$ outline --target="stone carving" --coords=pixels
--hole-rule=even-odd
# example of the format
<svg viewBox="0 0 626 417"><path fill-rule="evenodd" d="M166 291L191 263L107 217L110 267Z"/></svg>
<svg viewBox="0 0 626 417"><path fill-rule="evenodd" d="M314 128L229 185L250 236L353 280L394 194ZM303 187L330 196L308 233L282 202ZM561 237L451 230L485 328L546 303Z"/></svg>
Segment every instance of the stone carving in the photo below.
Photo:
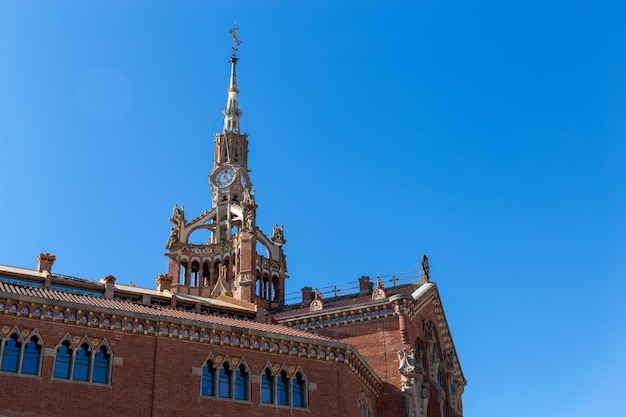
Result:
<svg viewBox="0 0 626 417"><path fill-rule="evenodd" d="M178 231L175 227L171 227L170 234L167 243L165 247L167 249L171 249L174 243L180 242L179 241L179 236Z"/></svg>
<svg viewBox="0 0 626 417"><path fill-rule="evenodd" d="M429 384L422 381L424 377L421 362L421 353L416 358L416 353L415 349L411 349L410 353L407 353L406 349L397 352L399 363L398 371L401 377L401 389L403 393L405 412L405 417L426 417L427 406L429 397Z"/></svg>
<svg viewBox="0 0 626 417"><path fill-rule="evenodd" d="M365 393L361 391L358 398L356 402L357 404L357 408L359 417L374 417L373 410L372 412L371 402L369 398Z"/></svg>
<svg viewBox="0 0 626 417"><path fill-rule="evenodd" d="M253 194L246 189L244 192L244 197L241 206L243 209L243 213L242 230L247 231L253 231L255 226L255 210L256 206L254 201Z"/></svg>
<svg viewBox="0 0 626 417"><path fill-rule="evenodd" d="M446 350L444 353L444 363L447 370L452 370L454 366L454 358L453 351L451 350Z"/></svg>
<svg viewBox="0 0 626 417"><path fill-rule="evenodd" d="M415 349L411 349L410 354L404 348L397 352L398 358L400 364L398 370L399 373L403 376L407 376L410 374L415 373L416 364L415 357Z"/></svg>
<svg viewBox="0 0 626 417"><path fill-rule="evenodd" d="M429 384L427 383L418 384L414 378L410 378L412 379L403 381L402 386L402 390L404 397L405 413L406 417L427 417L426 413L428 402L430 395L429 388Z"/></svg>
<svg viewBox="0 0 626 417"><path fill-rule="evenodd" d="M439 381L439 374L440 368L441 358L439 350L439 343L435 343L428 347L428 365L429 371L430 381L434 383L436 388L440 394L445 394Z"/></svg>
<svg viewBox="0 0 626 417"><path fill-rule="evenodd" d="M462 417L462 413L459 409L459 399L463 391L463 385L461 381L457 378L452 380L450 387L450 401L455 417Z"/></svg>
<svg viewBox="0 0 626 417"><path fill-rule="evenodd" d="M323 309L323 306L322 295L318 288L315 291L315 297L313 301L311 302L310 307L310 311L318 311Z"/></svg>
<svg viewBox="0 0 626 417"><path fill-rule="evenodd" d="M276 224L273 229L273 233L271 239L271 241L275 243L280 246L281 246L286 243L286 241L284 237L284 226L280 226L280 227Z"/></svg>
<svg viewBox="0 0 626 417"><path fill-rule="evenodd" d="M179 208L178 207L176 203L173 208L173 213L169 220L171 222L175 225L174 226L178 228L185 224L184 209L184 205Z"/></svg>
<svg viewBox="0 0 626 417"><path fill-rule="evenodd" d="M386 293L384 289L384 285L380 277L377 277L377 286L375 290L373 291L372 296L372 300L378 300L386 298Z"/></svg>
<svg viewBox="0 0 626 417"><path fill-rule="evenodd" d="M219 268L218 278L214 288L211 293L212 298L217 298L222 295L229 296L227 297L232 297L232 293L229 288L228 284L226 282L226 267L223 265L219 265L218 270Z"/></svg>
<svg viewBox="0 0 626 417"><path fill-rule="evenodd" d="M424 322L424 338L428 341L433 341L435 340L434 327L433 322L428 320L427 320L425 321Z"/></svg>
<svg viewBox="0 0 626 417"><path fill-rule="evenodd" d="M169 220L173 225L170 230L170 235L166 244L165 249L171 249L173 245L179 241L179 234L181 230L185 223L184 210L184 206L179 207L175 204L173 208L173 212Z"/></svg>

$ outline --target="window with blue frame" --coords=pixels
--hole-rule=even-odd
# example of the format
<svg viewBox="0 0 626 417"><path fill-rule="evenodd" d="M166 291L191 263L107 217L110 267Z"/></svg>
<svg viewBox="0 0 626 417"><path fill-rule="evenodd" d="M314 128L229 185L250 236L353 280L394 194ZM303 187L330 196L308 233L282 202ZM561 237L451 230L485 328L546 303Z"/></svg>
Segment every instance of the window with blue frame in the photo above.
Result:
<svg viewBox="0 0 626 417"><path fill-rule="evenodd" d="M39 375L41 356L41 347L39 343L39 339L35 336L30 337L24 344L17 333L13 333L4 341L0 340L0 371L14 373L24 375Z"/></svg>
<svg viewBox="0 0 626 417"><path fill-rule="evenodd" d="M54 367L53 376L55 378L66 379L70 379L71 360L73 355L73 352L70 346L70 343L66 340L57 350Z"/></svg>
<svg viewBox="0 0 626 417"><path fill-rule="evenodd" d="M298 372L292 382L292 403L293 407L298 407L302 408L306 407L306 385L302 375Z"/></svg>
<svg viewBox="0 0 626 417"><path fill-rule="evenodd" d="M201 387L201 394L205 396L215 396L215 390L216 370L211 360L208 360L203 368L202 380Z"/></svg>
<svg viewBox="0 0 626 417"><path fill-rule="evenodd" d="M65 340L57 349L55 357L53 372L53 378L87 382L98 384L109 384L112 360L112 356L107 346L102 346L96 351L92 351L88 341L85 341L75 352L69 340Z"/></svg>
<svg viewBox="0 0 626 417"><path fill-rule="evenodd" d="M38 343L38 339L36 337L32 337L29 342L25 344L24 351L22 360L21 371L22 374L35 375L39 375L39 369L41 353L41 347Z"/></svg>
<svg viewBox="0 0 626 417"><path fill-rule="evenodd" d="M277 386L277 404L282 405L288 405L289 403L288 392L289 394L289 378L285 371L282 371L278 379Z"/></svg>
<svg viewBox="0 0 626 417"><path fill-rule="evenodd" d="M73 375L73 379L79 381L89 381L89 370L91 366L91 352L88 345L84 343L77 352L74 360Z"/></svg>
<svg viewBox="0 0 626 417"><path fill-rule="evenodd" d="M1 360L0 370L4 372L10 372L17 373L18 371L19 358L21 349L21 344L19 338L17 334L12 334L9 338L4 344L4 348L2 354L2 362Z"/></svg>
<svg viewBox="0 0 626 417"><path fill-rule="evenodd" d="M248 387L249 375L245 366L241 364L235 373L235 399L240 400L249 400L248 393Z"/></svg>
<svg viewBox="0 0 626 417"><path fill-rule="evenodd" d="M274 377L271 371L268 367L262 375L261 392L261 399L262 403L267 403L271 404L274 403Z"/></svg>
<svg viewBox="0 0 626 417"><path fill-rule="evenodd" d="M224 398L229 398L231 390L231 377L232 371L231 373L230 367L228 363L224 363L219 370L218 389L218 396Z"/></svg>
<svg viewBox="0 0 626 417"><path fill-rule="evenodd" d="M92 376L92 382L96 383L100 383L107 384L108 380L110 360L110 356L106 348L107 347L102 346L99 351L95 354L94 361L93 371Z"/></svg>

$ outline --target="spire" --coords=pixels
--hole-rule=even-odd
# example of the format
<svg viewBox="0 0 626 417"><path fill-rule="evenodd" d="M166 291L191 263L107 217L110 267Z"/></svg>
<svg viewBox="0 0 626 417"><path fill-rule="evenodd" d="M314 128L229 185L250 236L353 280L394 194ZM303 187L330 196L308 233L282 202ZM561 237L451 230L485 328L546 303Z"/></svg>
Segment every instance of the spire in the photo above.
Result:
<svg viewBox="0 0 626 417"><path fill-rule="evenodd" d="M233 39L232 54L230 59L231 65L230 84L227 91L228 93L227 105L223 112L224 116L224 132L231 132L240 133L240 118L243 112L239 109L238 102L238 93L239 91L236 84L236 66L238 59L236 55L241 41L238 40L237 33L238 29L236 23L229 31Z"/></svg>

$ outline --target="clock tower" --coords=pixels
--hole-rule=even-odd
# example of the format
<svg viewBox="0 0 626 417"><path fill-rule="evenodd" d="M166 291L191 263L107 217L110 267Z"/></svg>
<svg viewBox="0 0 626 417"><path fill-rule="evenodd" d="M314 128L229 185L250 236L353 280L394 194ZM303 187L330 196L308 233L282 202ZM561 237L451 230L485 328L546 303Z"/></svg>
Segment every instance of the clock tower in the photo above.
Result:
<svg viewBox="0 0 626 417"><path fill-rule="evenodd" d="M240 44L236 25L229 31L233 38L230 80L226 107L223 112L224 118L223 132L215 134L214 149L214 166L208 178L212 196L212 207L191 221L185 219L184 207L174 206L171 222L172 226L166 247L169 260L168 272L172 279L171 291L176 293L216 298L221 297L233 297L242 301L253 302L261 298L269 309L284 304L284 282L287 277L286 260L282 247L285 241L282 227L275 226L270 238L256 226L256 205L248 168L248 135L241 133L240 126L241 111L238 104L239 91L236 80L237 52ZM190 238L193 233L202 230L209 231L209 238L203 243L190 243Z"/></svg>

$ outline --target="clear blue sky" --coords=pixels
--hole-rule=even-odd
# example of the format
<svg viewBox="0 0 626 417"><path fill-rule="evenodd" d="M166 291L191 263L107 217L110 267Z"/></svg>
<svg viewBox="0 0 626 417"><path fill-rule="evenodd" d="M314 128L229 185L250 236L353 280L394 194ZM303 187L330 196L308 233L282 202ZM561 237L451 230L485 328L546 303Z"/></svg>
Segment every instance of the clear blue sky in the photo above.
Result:
<svg viewBox="0 0 626 417"><path fill-rule="evenodd" d="M276 223L285 225L289 272L288 291L351 281L364 274L373 276L413 270L424 252L430 257L432 279L437 282L468 385L464 394L465 416L496 417L623 415L622 392L626 384L625 285L626 259L626 3L622 1L464 1L350 2L321 0L288 2L154 1L2 1L0 11L0 264L34 268L39 251L56 254L55 272L97 280L111 273L121 282L153 288L155 275L166 272L165 250L172 204L184 204L189 218L211 207L207 175L213 166L212 135L221 130L228 81L231 25L237 20L241 42L238 78L243 131L249 134L251 175L259 206L258 224L267 231Z"/></svg>

